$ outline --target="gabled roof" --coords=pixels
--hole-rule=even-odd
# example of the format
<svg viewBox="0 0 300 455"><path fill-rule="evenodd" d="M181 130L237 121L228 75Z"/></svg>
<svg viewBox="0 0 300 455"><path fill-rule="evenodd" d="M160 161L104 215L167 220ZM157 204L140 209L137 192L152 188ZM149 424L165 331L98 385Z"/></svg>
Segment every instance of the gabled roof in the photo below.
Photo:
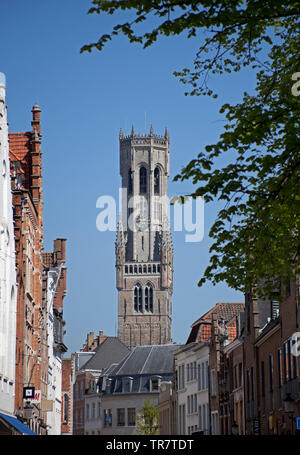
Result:
<svg viewBox="0 0 300 455"><path fill-rule="evenodd" d="M217 318L222 319L231 326L231 324L236 325L231 321L235 320L237 314L244 311L244 303L238 302L218 302L215 306L198 319L192 324L192 328L186 344L193 342L209 341L211 336L211 328L212 314L217 312ZM230 331L230 337L234 337L234 331Z"/></svg>
<svg viewBox="0 0 300 455"><path fill-rule="evenodd" d="M107 337L98 347L94 352L95 352L91 359L88 360L81 368L81 370L102 370L108 368L113 363L119 363L130 351L130 349L116 337Z"/></svg>

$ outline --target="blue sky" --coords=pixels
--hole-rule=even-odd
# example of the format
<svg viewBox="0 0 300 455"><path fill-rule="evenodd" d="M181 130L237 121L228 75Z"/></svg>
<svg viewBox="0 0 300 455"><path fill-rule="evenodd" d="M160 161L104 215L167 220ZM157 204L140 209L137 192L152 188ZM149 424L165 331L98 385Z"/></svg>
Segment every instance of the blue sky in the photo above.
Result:
<svg viewBox="0 0 300 455"><path fill-rule="evenodd" d="M184 37L164 38L146 50L137 45L130 45L125 37L117 38L107 45L104 51L80 54L80 46L95 41L103 33L108 33L119 17L86 15L92 3L88 0L53 0L49 2L34 0L11 0L1 4L0 51L0 71L6 74L9 132L30 130L31 108L36 102L41 107L43 163L45 251L52 250L53 240L58 237L67 237L67 293L64 306L64 318L66 322L65 342L69 349L67 355L81 348L88 332L103 330L106 335L115 335L117 327L117 292L115 286L115 261L114 250L115 232L99 232L96 228L97 209L96 201L99 196L110 195L117 198L120 184L118 139L120 127L128 135L133 123L138 134L148 132L152 123L155 134L163 134L167 125L171 141L171 174L169 184L169 195L183 194L191 190L191 183L172 182L173 177L208 144L216 142L224 124L224 119L218 112L224 102L236 103L243 92L253 87L254 79L249 74L225 76L212 81L220 94L218 101L203 97L184 97L185 88L172 73L190 65L197 49L197 39L189 40ZM197 287L197 283L208 263L210 240L207 233L221 204L205 205L205 229L203 241L196 243L185 243L185 232L173 232L174 251L173 340L178 343L185 343L192 323L219 301L243 301L243 296L225 285Z"/></svg>

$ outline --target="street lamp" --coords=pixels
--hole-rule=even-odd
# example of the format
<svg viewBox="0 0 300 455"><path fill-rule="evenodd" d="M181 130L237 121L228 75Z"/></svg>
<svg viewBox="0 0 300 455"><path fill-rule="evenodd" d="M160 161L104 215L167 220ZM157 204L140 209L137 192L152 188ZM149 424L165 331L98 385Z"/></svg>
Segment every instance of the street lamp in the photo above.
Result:
<svg viewBox="0 0 300 455"><path fill-rule="evenodd" d="M283 401L284 409L284 411L288 416L291 420L292 424L292 435L293 433L293 421L294 405L294 401L295 401L292 397L290 392L289 391L286 395L286 397Z"/></svg>

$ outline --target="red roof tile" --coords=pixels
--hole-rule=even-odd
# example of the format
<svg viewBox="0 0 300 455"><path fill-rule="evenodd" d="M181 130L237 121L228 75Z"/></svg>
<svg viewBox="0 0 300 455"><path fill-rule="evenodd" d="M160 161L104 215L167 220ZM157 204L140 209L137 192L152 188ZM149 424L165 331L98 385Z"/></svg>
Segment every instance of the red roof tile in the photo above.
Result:
<svg viewBox="0 0 300 455"><path fill-rule="evenodd" d="M228 323L228 329L230 340L231 342L236 336L236 329L235 316L240 312L244 311L244 303L236 302L237 303L222 302L218 302L212 309L207 312L196 321L192 325L192 329L189 336L186 344L192 342L196 342L209 341L211 336L211 322L213 313L217 313L218 319L224 319L225 323Z"/></svg>

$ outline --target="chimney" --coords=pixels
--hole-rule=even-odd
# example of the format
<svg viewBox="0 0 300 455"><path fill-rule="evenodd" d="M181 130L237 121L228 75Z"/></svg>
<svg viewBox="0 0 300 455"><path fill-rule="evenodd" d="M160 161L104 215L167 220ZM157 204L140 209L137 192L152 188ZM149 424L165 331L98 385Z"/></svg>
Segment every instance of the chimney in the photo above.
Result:
<svg viewBox="0 0 300 455"><path fill-rule="evenodd" d="M87 351L91 351L90 350L93 344L94 340L94 332L90 332L87 336Z"/></svg>
<svg viewBox="0 0 300 455"><path fill-rule="evenodd" d="M32 163L31 186L31 190L33 201L41 217L41 223L42 221L42 161L41 143L40 124L40 113L41 111L38 105L35 104L32 109L33 119L31 123L32 127L31 140L31 155Z"/></svg>
<svg viewBox="0 0 300 455"><path fill-rule="evenodd" d="M36 130L39 135L40 135L41 130L40 127L40 114L41 110L39 106L36 103L33 107L31 112L33 113L33 119L31 123L33 131Z"/></svg>
<svg viewBox="0 0 300 455"><path fill-rule="evenodd" d="M57 265L59 265L62 263L66 262L66 239L59 238L54 240L54 251Z"/></svg>
<svg viewBox="0 0 300 455"><path fill-rule="evenodd" d="M100 331L99 332L98 345L102 344L105 340L107 337L108 336L103 335L103 331L102 330Z"/></svg>

